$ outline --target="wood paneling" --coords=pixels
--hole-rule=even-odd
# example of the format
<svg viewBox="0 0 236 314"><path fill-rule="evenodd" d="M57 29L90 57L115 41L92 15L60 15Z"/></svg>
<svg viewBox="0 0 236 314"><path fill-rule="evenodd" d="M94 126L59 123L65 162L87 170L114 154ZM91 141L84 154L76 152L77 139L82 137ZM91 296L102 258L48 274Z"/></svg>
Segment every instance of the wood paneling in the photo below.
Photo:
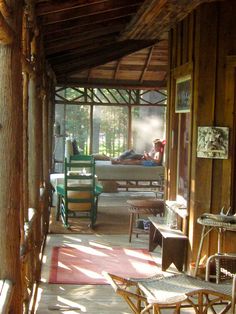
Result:
<svg viewBox="0 0 236 314"><path fill-rule="evenodd" d="M170 80L169 105L170 103L169 142L176 144L171 138L172 130L177 130L178 115L174 111L175 87L175 78L188 70L185 63L192 64L193 90L192 125L192 140L190 181L189 224L189 232L190 246L188 260L195 260L200 238L201 227L196 221L199 216L205 212L219 213L222 206L229 207L235 199L232 194L232 186L234 182L233 172L235 160L231 153L235 150L235 141L230 136L230 155L228 160L206 159L196 157L197 134L198 126L227 126L235 133L234 118L232 114L235 110L234 100L232 93L235 87L235 75L231 63L231 69L226 67L227 55L236 54L235 34L236 24L235 17L236 3L232 0L201 5L171 31L170 52L171 58L169 82ZM169 197L173 198L176 192L176 169L175 158L177 158L176 149L169 144L170 151L168 168L169 178ZM210 254L217 251L217 236L213 231L204 242L203 254ZM226 234L224 246L224 251L235 251L236 248L229 239L236 239L236 235L231 232Z"/></svg>

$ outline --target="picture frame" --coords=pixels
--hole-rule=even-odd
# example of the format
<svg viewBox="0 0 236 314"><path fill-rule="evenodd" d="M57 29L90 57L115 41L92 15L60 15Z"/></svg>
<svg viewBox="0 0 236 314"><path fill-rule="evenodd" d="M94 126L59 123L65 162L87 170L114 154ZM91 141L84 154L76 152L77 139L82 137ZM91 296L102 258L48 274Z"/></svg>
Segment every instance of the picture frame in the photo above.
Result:
<svg viewBox="0 0 236 314"><path fill-rule="evenodd" d="M176 79L176 86L175 105L175 112L178 113L190 112L191 105L192 99L192 82L191 75L186 75Z"/></svg>
<svg viewBox="0 0 236 314"><path fill-rule="evenodd" d="M228 159L229 143L229 128L227 127L215 127L209 126L207 127L198 127L197 153L197 157L200 158L226 159Z"/></svg>

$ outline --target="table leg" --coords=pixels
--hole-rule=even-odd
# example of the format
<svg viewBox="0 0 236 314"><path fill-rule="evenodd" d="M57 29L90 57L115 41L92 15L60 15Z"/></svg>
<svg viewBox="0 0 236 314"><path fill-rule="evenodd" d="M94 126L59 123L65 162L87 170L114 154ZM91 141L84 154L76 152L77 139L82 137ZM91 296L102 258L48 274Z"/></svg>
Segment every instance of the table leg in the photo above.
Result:
<svg viewBox="0 0 236 314"><path fill-rule="evenodd" d="M162 241L163 241L162 246L162 271L166 271L167 267L168 269L172 262L181 273L185 264L186 257L186 253L187 239L182 239L167 238L163 238Z"/></svg>
<svg viewBox="0 0 236 314"><path fill-rule="evenodd" d="M201 254L203 243L205 236L214 228L212 227L211 226L207 232L206 227L207 226L203 225L201 236L198 252L197 259L196 258L195 268L193 276L196 277L198 269L198 268L200 261Z"/></svg>
<svg viewBox="0 0 236 314"><path fill-rule="evenodd" d="M133 229L133 222L134 214L132 213L130 213L130 217L129 230L129 242L131 242L132 235Z"/></svg>
<svg viewBox="0 0 236 314"><path fill-rule="evenodd" d="M149 251L151 252L159 245L161 245L162 241L162 237L159 232L151 222L149 232Z"/></svg>

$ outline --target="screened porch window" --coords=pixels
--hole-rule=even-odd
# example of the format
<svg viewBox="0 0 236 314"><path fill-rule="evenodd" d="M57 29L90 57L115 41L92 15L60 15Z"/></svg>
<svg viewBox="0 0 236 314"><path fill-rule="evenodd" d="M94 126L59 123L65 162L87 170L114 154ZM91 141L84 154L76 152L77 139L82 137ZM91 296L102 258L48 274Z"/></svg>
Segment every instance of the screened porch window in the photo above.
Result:
<svg viewBox="0 0 236 314"><path fill-rule="evenodd" d="M115 107L116 106L107 107L109 106L94 106L93 117L93 138L92 153L98 153L105 154L111 157L117 156L123 151L127 149L128 145L128 108L119 106Z"/></svg>
<svg viewBox="0 0 236 314"><path fill-rule="evenodd" d="M65 141L68 137L76 140L80 150L84 154L88 154L95 153L104 154L110 157L116 157L126 150L132 148L141 153L145 150L150 150L152 144L152 140L156 138L165 139L166 113L166 104L167 96L165 91L150 91L128 90L105 89L89 88L68 88L58 87L56 92L55 107L55 122L60 125L60 135L54 136L54 154L53 159L55 171L59 173L62 169L65 152Z"/></svg>

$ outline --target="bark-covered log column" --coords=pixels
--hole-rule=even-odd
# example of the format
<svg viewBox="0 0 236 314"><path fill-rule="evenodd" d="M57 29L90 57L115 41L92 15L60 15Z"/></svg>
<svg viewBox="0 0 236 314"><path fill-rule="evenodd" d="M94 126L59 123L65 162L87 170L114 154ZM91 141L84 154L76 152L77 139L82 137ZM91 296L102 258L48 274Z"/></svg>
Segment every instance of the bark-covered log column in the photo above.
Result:
<svg viewBox="0 0 236 314"><path fill-rule="evenodd" d="M10 313L22 313L21 300L22 296L20 278L20 207L22 203L21 197L22 167L22 87L21 60L21 52L20 48L21 40L21 33L22 1L16 0L9 1L5 1L11 10L10 17L4 16L4 12L1 12L8 26L13 30L14 34L13 40L8 42L4 40L4 36L0 36L0 132L0 207L0 259L1 263L0 270L0 278L5 278L11 280L15 285L12 304L10 309Z"/></svg>

